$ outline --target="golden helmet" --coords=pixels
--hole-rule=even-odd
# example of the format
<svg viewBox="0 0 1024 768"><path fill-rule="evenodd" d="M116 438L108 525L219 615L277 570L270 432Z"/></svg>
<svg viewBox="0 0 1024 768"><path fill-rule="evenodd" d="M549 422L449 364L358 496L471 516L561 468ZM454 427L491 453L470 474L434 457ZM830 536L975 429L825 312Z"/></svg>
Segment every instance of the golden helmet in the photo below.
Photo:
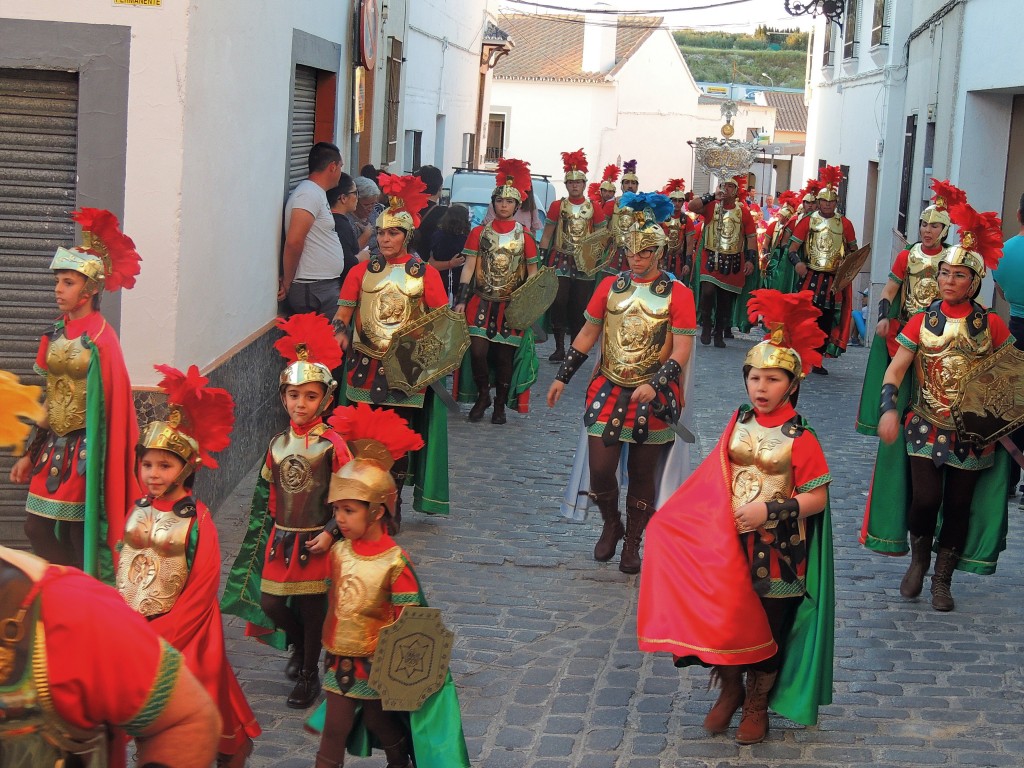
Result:
<svg viewBox="0 0 1024 768"><path fill-rule="evenodd" d="M974 288L975 295L980 285L980 279L985 277L987 269L994 269L998 264L1003 254L1002 223L996 212L977 212L965 199L950 208L951 223L958 227L959 245L946 248L940 263L969 268L977 277Z"/></svg>
<svg viewBox="0 0 1024 768"><path fill-rule="evenodd" d="M621 180L624 181L631 181L638 182L638 178L636 173L637 165L637 161L634 159L628 160L623 163L622 175Z"/></svg>
<svg viewBox="0 0 1024 768"><path fill-rule="evenodd" d="M744 366L761 369L774 368L780 368L787 371L797 379L803 378L802 362L799 354L793 349L783 345L781 330L751 348L747 353L744 360Z"/></svg>
<svg viewBox="0 0 1024 768"><path fill-rule="evenodd" d="M85 276L87 280L87 287L93 289L102 288L106 275L104 263L100 257L76 247L71 249L58 247L49 267L51 271L68 270L77 272Z"/></svg>
<svg viewBox="0 0 1024 768"><path fill-rule="evenodd" d="M564 176L564 181L587 181L588 161L582 148L573 152L561 152L563 162Z"/></svg>
<svg viewBox="0 0 1024 768"><path fill-rule="evenodd" d="M407 241L420 222L420 212L426 207L428 200L425 183L418 177L410 175L400 176L381 173L378 178L381 190L389 196L389 206L378 217L376 224L377 229L398 228L407 232Z"/></svg>
<svg viewBox="0 0 1024 768"><path fill-rule="evenodd" d="M327 501L331 503L347 499L359 500L374 505L383 505L389 512L393 512L397 499L397 487L390 470L394 460L386 447L378 441L368 439L353 441L350 445L354 455L353 459L345 464L331 477Z"/></svg>
<svg viewBox="0 0 1024 768"><path fill-rule="evenodd" d="M820 310L813 305L813 293L808 290L785 294L775 289L758 289L753 291L747 305L751 323L761 322L769 331L764 340L750 349L745 357L744 366L761 369L780 368L792 374L795 382L799 382L815 366L821 364L822 356L820 349L827 337L818 324Z"/></svg>
<svg viewBox="0 0 1024 768"><path fill-rule="evenodd" d="M71 249L59 247L50 264L50 270L72 270L84 275L89 289L113 291L123 288L129 289L134 287L140 268L141 259L131 238L121 231L118 219L108 210L84 207L73 212L71 217L81 228L82 245Z"/></svg>
<svg viewBox="0 0 1024 768"><path fill-rule="evenodd" d="M629 210L632 214L632 221L623 234L625 247L629 253L637 253L650 248L660 249L665 245L667 238L660 223L672 215L674 207L671 201L666 195L659 193L625 193L620 200L620 208Z"/></svg>
<svg viewBox="0 0 1024 768"><path fill-rule="evenodd" d="M273 346L288 362L279 379L279 388L282 394L287 386L297 386L308 383L318 383L323 385L326 391L316 415L320 414L329 404L337 385L331 370L341 365L342 353L330 322L322 315L312 312L293 315L288 318L278 318L276 325L284 334Z"/></svg>

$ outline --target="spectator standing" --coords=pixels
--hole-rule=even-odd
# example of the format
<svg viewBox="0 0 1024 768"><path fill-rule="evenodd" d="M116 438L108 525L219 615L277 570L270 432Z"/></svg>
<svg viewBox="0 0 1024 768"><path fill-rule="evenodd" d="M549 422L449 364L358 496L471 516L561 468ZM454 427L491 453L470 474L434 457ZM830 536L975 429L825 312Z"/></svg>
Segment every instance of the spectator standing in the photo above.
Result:
<svg viewBox="0 0 1024 768"><path fill-rule="evenodd" d="M359 176L354 179L358 200L354 211L348 215L353 223L357 236L360 248L367 247L371 256L380 254L377 246L375 221L379 211L375 213L376 208L379 204L380 190L376 183L369 177Z"/></svg>
<svg viewBox="0 0 1024 768"><path fill-rule="evenodd" d="M430 251L431 255L428 263L438 270L445 285L450 301L453 297L461 279L462 269L466 262L466 258L462 252L470 231L470 213L466 206L456 204L446 208L445 212L432 236Z"/></svg>
<svg viewBox="0 0 1024 768"><path fill-rule="evenodd" d="M439 198L440 190L443 184L443 175L439 169L431 165L423 165L413 175L421 179L425 186L428 199L426 206L420 211L420 224L415 233L410 250L418 255L425 261L429 260L433 235L448 207L439 205Z"/></svg>
<svg viewBox="0 0 1024 768"><path fill-rule="evenodd" d="M325 193L330 207L337 235L342 246L344 258L344 269L341 275L342 282L350 269L360 261L366 261L369 257L369 250L362 247L350 214L354 211L358 203L357 190L352 178L346 174L342 173L338 185Z"/></svg>
<svg viewBox="0 0 1024 768"><path fill-rule="evenodd" d="M278 301L286 300L291 313L318 312L331 319L337 308L337 298L340 291L340 276L344 269L344 253L336 231L325 191L337 187L342 171L343 162L338 147L331 143L319 142L310 149L308 165L310 175L293 190L285 206L285 228L286 234L283 257L283 273L278 293Z"/></svg>

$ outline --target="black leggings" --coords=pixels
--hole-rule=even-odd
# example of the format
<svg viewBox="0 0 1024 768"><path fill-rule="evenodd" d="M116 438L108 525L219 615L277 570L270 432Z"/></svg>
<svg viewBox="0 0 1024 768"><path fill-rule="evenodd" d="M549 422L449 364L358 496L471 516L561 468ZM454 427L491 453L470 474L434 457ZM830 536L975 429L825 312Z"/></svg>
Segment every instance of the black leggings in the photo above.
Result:
<svg viewBox="0 0 1024 768"><path fill-rule="evenodd" d="M316 762L317 767L334 768L343 764L347 740L354 724L357 705L362 704L362 720L366 727L380 742L386 749L401 742L406 735L395 716L382 710L381 700L358 700L331 692L326 692L326 717Z"/></svg>
<svg viewBox="0 0 1024 768"><path fill-rule="evenodd" d="M909 532L915 536L934 537L940 505L943 511L943 523L939 541L939 547L954 549L961 553L966 541L972 500L979 473L975 471L956 469L948 466L936 467L930 458L910 457L912 491L908 522Z"/></svg>
<svg viewBox="0 0 1024 768"><path fill-rule="evenodd" d="M550 308L549 313L552 329L557 332L564 332L568 330L571 342L583 327L584 323L584 315L593 287L593 281L564 277L558 277L558 288L555 299Z"/></svg>
<svg viewBox="0 0 1024 768"><path fill-rule="evenodd" d="M472 335L470 345L470 357L474 382L480 391L486 391L489 387L489 356L494 361L495 369L495 380L498 385L509 385L512 378L514 357L516 349L512 345L491 342L485 338Z"/></svg>
<svg viewBox="0 0 1024 768"><path fill-rule="evenodd" d="M729 330L732 325L732 309L734 294L709 281L703 281L700 285L700 323L704 326L713 326L722 331Z"/></svg>
<svg viewBox="0 0 1024 768"><path fill-rule="evenodd" d="M782 657L782 646L785 638L788 633L797 609L803 597L789 597L785 598L761 598L761 603L767 616L770 629L779 649L772 657L749 666L750 669L762 672L777 672L781 665Z"/></svg>
<svg viewBox="0 0 1024 768"><path fill-rule="evenodd" d="M285 631L288 641L303 651L303 671L307 673L316 671L319 662L322 629L326 611L326 594L290 596L294 606L294 610L286 604L290 597L261 593L261 606L264 612L274 623L276 627Z"/></svg>
<svg viewBox="0 0 1024 768"><path fill-rule="evenodd" d="M653 505L655 493L655 473L659 457L666 446L662 444L652 445L629 443L627 463L629 496L646 502ZM589 445L589 462L591 491L596 494L617 490L615 475L619 463L623 443L619 442L610 447L604 444L601 437L591 435L588 439Z"/></svg>
<svg viewBox="0 0 1024 768"><path fill-rule="evenodd" d="M24 526L25 533L35 554L55 565L67 565L81 569L83 565L84 549L84 522L56 521L52 519L29 513L26 518Z"/></svg>

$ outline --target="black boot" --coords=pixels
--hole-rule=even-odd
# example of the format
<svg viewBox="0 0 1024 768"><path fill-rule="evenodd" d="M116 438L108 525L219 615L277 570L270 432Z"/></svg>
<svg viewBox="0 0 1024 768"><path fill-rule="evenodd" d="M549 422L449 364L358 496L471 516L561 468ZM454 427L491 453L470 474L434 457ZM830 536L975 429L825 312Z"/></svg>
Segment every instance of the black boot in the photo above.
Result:
<svg viewBox="0 0 1024 768"><path fill-rule="evenodd" d="M288 707L298 709L306 709L316 701L321 691L321 685L318 673L315 669L311 671L300 671L296 684L286 702Z"/></svg>
<svg viewBox="0 0 1024 768"><path fill-rule="evenodd" d="M560 328L553 329L553 334L555 344L555 350L548 358L549 362L562 362L565 358L565 346L564 344L565 330Z"/></svg>
<svg viewBox="0 0 1024 768"><path fill-rule="evenodd" d="M940 547L937 554L931 585L932 606L935 611L948 612L954 610L955 605L951 592L951 579L959 559L959 553L953 549Z"/></svg>
<svg viewBox="0 0 1024 768"><path fill-rule="evenodd" d="M720 326L716 326L714 330L714 347L719 348L726 348L726 344L724 340L724 329Z"/></svg>
<svg viewBox="0 0 1024 768"><path fill-rule="evenodd" d="M474 380L478 390L477 398L469 413L468 418L469 422L477 422L481 421L486 411L492 404L489 392L489 381L485 379L483 380Z"/></svg>
<svg viewBox="0 0 1024 768"><path fill-rule="evenodd" d="M491 423L499 425L506 424L506 404L510 387L509 383L498 383L495 388L495 393L494 408L492 414Z"/></svg>
<svg viewBox="0 0 1024 768"><path fill-rule="evenodd" d="M631 574L639 573L641 565L640 549L644 531L648 522L654 511L653 504L631 496L627 496L626 503L626 518L625 537L619 565L619 569L622 573Z"/></svg>
<svg viewBox="0 0 1024 768"><path fill-rule="evenodd" d="M910 535L911 551L911 562L902 580L900 587L901 595L906 598L914 598L920 595L923 585L923 579L929 568L931 558L932 536L916 536Z"/></svg>
<svg viewBox="0 0 1024 768"><path fill-rule="evenodd" d="M706 346L711 344L712 338L712 326L709 324L702 324L701 329L700 340L701 344Z"/></svg>
<svg viewBox="0 0 1024 768"><path fill-rule="evenodd" d="M293 643L293 652L286 665L285 672L287 679L294 681L298 679L299 672L302 670L304 662L303 640L299 639Z"/></svg>
<svg viewBox="0 0 1024 768"><path fill-rule="evenodd" d="M619 540L623 538L625 531L621 520L621 516L618 506L619 488L613 490L600 493L589 493L590 497L598 507L603 521L602 531L594 549L594 559L600 562L605 562L614 557Z"/></svg>

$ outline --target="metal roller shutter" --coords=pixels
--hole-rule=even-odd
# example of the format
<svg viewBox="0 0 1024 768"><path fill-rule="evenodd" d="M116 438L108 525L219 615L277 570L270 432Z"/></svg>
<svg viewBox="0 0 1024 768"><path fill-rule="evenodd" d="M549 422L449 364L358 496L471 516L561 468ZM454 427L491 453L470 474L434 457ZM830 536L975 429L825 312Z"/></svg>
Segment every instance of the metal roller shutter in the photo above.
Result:
<svg viewBox="0 0 1024 768"><path fill-rule="evenodd" d="M48 268L56 247L74 245L74 225L70 218L76 199L78 73L0 69L0 368L14 372L26 383L41 383L32 369L40 335L57 315L53 297L53 277ZM11 485L7 480L13 460L7 453L0 456L0 542L17 545L24 543L22 528L27 487Z"/></svg>
<svg viewBox="0 0 1024 768"><path fill-rule="evenodd" d="M289 193L308 176L308 156L314 142L317 74L315 69L297 64L295 74L295 81L292 99L289 156Z"/></svg>

